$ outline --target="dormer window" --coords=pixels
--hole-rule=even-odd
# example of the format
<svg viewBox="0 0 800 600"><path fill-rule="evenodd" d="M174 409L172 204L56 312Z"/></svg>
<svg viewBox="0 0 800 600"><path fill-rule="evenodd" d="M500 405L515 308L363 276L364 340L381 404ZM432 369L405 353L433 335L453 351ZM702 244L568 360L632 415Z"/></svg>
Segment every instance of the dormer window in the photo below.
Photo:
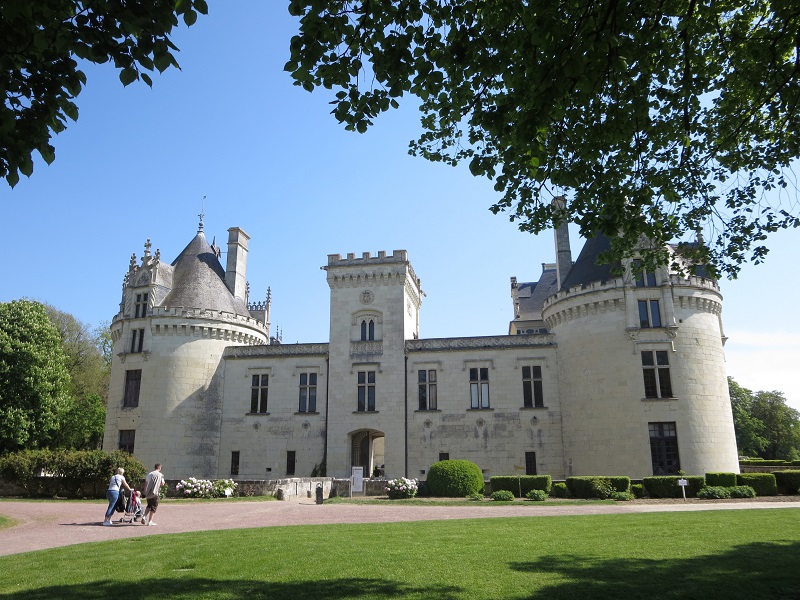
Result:
<svg viewBox="0 0 800 600"><path fill-rule="evenodd" d="M148 293L141 293L135 295L134 314L134 318L144 318L147 312L148 298Z"/></svg>
<svg viewBox="0 0 800 600"><path fill-rule="evenodd" d="M632 268L635 279L635 283L636 287L657 287L655 272L647 271L643 269L641 261L633 261Z"/></svg>

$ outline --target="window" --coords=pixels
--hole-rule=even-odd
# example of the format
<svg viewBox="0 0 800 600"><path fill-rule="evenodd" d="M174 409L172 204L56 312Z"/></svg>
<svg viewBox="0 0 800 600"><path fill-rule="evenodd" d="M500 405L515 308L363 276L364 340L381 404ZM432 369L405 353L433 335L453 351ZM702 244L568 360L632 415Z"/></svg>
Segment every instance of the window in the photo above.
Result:
<svg viewBox="0 0 800 600"><path fill-rule="evenodd" d="M668 355L668 351L641 351L645 394L645 398L668 398L672 397L672 393L670 373Z"/></svg>
<svg viewBox="0 0 800 600"><path fill-rule="evenodd" d="M287 451L286 472L287 476L294 476L296 467L296 451Z"/></svg>
<svg viewBox="0 0 800 600"><path fill-rule="evenodd" d="M357 410L360 412L369 411L375 411L375 371L359 371L357 374L358 390L358 406Z"/></svg>
<svg viewBox="0 0 800 600"><path fill-rule="evenodd" d="M267 411L268 390L269 374L252 374L251 395L251 400L250 413L266 413Z"/></svg>
<svg viewBox="0 0 800 600"><path fill-rule="evenodd" d="M440 452L439 455L439 461L449 460L449 453L445 452Z"/></svg>
<svg viewBox="0 0 800 600"><path fill-rule="evenodd" d="M132 454L134 453L135 439L135 430L119 430L119 442L118 449Z"/></svg>
<svg viewBox="0 0 800 600"><path fill-rule="evenodd" d="M638 303L640 327L643 328L654 328L662 326L658 300L639 300Z"/></svg>
<svg viewBox="0 0 800 600"><path fill-rule="evenodd" d="M475 409L482 408L489 408L489 388L488 367L482 367L480 368L470 368L470 386L471 408Z"/></svg>
<svg viewBox="0 0 800 600"><path fill-rule="evenodd" d="M299 401L298 412L308 412L312 413L316 412L317 375L317 373L300 373L299 396Z"/></svg>
<svg viewBox="0 0 800 600"><path fill-rule="evenodd" d="M656 278L654 272L645 271L642 267L641 261L633 261L632 269L634 274L636 287L656 287Z"/></svg>
<svg viewBox="0 0 800 600"><path fill-rule="evenodd" d="M133 329L132 332L130 353L141 353L143 347L144 329Z"/></svg>
<svg viewBox="0 0 800 600"><path fill-rule="evenodd" d="M142 318L146 316L148 301L148 293L143 293L141 294L136 294L135 299L135 313L134 318Z"/></svg>
<svg viewBox="0 0 800 600"><path fill-rule="evenodd" d="M129 408L138 407L141 382L142 369L138 369L136 370L130 370L126 371L125 385L123 401L123 408Z"/></svg>
<svg viewBox="0 0 800 600"><path fill-rule="evenodd" d="M418 370L418 390L419 410L437 410L437 375L436 370L423 370Z"/></svg>
<svg viewBox="0 0 800 600"><path fill-rule="evenodd" d="M370 319L368 322L366 319L361 321L361 341L373 341L375 338L375 323L373 319Z"/></svg>
<svg viewBox="0 0 800 600"><path fill-rule="evenodd" d="M527 408L536 407L543 407L542 371L541 366L522 366L523 393L523 406Z"/></svg>
<svg viewBox="0 0 800 600"><path fill-rule="evenodd" d="M680 469L676 426L674 422L654 422L648 424L650 441L653 475L677 475Z"/></svg>
<svg viewBox="0 0 800 600"><path fill-rule="evenodd" d="M532 451L526 451L525 454L525 463L526 475L537 475L536 457L536 453Z"/></svg>
<svg viewBox="0 0 800 600"><path fill-rule="evenodd" d="M231 463L230 474L233 476L238 476L239 474L240 455L240 451L232 451L231 456Z"/></svg>

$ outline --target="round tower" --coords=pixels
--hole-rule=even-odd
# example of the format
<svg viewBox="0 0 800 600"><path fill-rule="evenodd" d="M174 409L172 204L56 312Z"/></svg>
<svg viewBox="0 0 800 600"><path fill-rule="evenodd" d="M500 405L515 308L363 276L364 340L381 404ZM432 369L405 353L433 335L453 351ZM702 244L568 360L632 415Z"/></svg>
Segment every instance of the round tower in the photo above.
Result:
<svg viewBox="0 0 800 600"><path fill-rule="evenodd" d="M588 241L557 293L547 300L542 314L550 330L556 334L564 441L565 471L567 475L628 475L634 478L677 473L701 474L712 471L738 472L738 460L722 345L725 340L721 321L722 297L715 281L697 277L681 277L662 268L648 274L635 261L624 264L623 275L615 277L610 266L597 266L597 255L610 247L608 238L600 237ZM614 472L610 472L607 456L614 456Z"/></svg>
<svg viewBox="0 0 800 600"><path fill-rule="evenodd" d="M219 261L220 251L206 241L201 222L198 233L171 265L161 263L159 251L151 257L149 239L140 264L132 257L124 283L120 310L112 322L113 357L104 447L108 451L123 448L132 452L148 466L157 462L163 463L170 478L212 477L217 473L222 402L222 354L227 346L269 343L269 329L264 323L252 317L247 307L245 274L248 236L239 228L229 230L227 277Z"/></svg>

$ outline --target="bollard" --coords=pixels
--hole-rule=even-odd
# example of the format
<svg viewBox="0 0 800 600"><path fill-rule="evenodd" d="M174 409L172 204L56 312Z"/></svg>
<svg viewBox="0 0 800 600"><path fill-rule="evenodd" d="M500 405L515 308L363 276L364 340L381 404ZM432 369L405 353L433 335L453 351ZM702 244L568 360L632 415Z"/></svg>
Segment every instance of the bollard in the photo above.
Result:
<svg viewBox="0 0 800 600"><path fill-rule="evenodd" d="M323 504L323 486L319 483L316 489L316 504Z"/></svg>

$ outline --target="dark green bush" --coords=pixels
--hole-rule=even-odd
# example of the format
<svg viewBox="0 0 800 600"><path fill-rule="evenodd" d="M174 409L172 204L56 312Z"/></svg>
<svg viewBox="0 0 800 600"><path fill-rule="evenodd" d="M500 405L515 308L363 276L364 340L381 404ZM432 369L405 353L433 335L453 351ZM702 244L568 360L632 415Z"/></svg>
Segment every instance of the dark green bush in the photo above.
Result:
<svg viewBox="0 0 800 600"><path fill-rule="evenodd" d="M782 471L775 471L771 474L775 476L778 489L782 494L789 494L794 495L800 493L800 470L786 470Z"/></svg>
<svg viewBox="0 0 800 600"><path fill-rule="evenodd" d="M678 484L678 479L686 479L688 483L685 493L687 497L695 497L699 491L705 484L705 478L702 476L654 476L643 478L643 484L646 494L652 498L682 498L682 492L681 488Z"/></svg>
<svg viewBox="0 0 800 600"><path fill-rule="evenodd" d="M736 473L730 472L713 472L705 474L705 479L706 485L711 486L731 487L736 485Z"/></svg>
<svg viewBox="0 0 800 600"><path fill-rule="evenodd" d="M569 498L569 491L566 483L562 482L558 482L553 484L551 489L550 496L557 498Z"/></svg>
<svg viewBox="0 0 800 600"><path fill-rule="evenodd" d="M704 486L697 492L697 497L701 499L727 499L731 498L730 488L723 486Z"/></svg>
<svg viewBox="0 0 800 600"><path fill-rule="evenodd" d="M612 492L630 492L630 478L619 476L578 476L566 478L566 485L572 498L608 498Z"/></svg>
<svg viewBox="0 0 800 600"><path fill-rule="evenodd" d="M631 501L635 499L635 497L632 493L628 492L612 492L610 498L616 501Z"/></svg>
<svg viewBox="0 0 800 600"><path fill-rule="evenodd" d="M758 496L773 496L778 494L775 474L769 473L741 473L737 475L737 485L745 486L749 486L753 488Z"/></svg>
<svg viewBox="0 0 800 600"><path fill-rule="evenodd" d="M492 491L507 490L511 492L517 497L525 497L529 491L536 489L549 493L552 486L552 479L550 475L527 475L525 476L494 476L490 478L490 487Z"/></svg>
<svg viewBox="0 0 800 600"><path fill-rule="evenodd" d="M492 492L491 497L492 501L503 501L507 502L509 501L513 501L515 497L511 491L507 490L500 490Z"/></svg>
<svg viewBox="0 0 800 600"><path fill-rule="evenodd" d="M634 497L638 499L644 497L644 488L642 484L639 483L631 485L631 492L634 496Z"/></svg>
<svg viewBox="0 0 800 600"><path fill-rule="evenodd" d="M756 491L752 487L748 486L732 486L727 489L729 489L731 498L752 498L756 497Z"/></svg>
<svg viewBox="0 0 800 600"><path fill-rule="evenodd" d="M548 497L548 493L543 490L539 489L531 489L526 495L526 499L533 501L546 501L547 497Z"/></svg>
<svg viewBox="0 0 800 600"><path fill-rule="evenodd" d="M432 496L447 497L465 497L477 492L482 492L484 487L484 481L482 472L476 464L466 460L444 460L433 464L428 471L427 478L427 486Z"/></svg>

